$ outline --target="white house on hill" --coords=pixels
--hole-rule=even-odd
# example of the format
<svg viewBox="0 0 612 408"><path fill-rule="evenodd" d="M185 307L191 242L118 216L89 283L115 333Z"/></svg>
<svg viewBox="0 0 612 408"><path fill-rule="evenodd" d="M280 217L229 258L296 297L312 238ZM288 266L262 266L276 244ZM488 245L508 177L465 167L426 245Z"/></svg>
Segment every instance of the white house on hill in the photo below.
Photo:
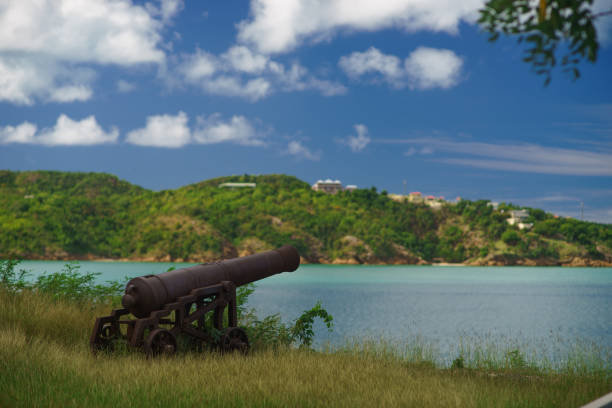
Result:
<svg viewBox="0 0 612 408"><path fill-rule="evenodd" d="M524 222L530 216L526 210L511 210L510 213L510 218L507 219L507 222L511 225L516 225L520 230L526 229L530 229L534 224Z"/></svg>
<svg viewBox="0 0 612 408"><path fill-rule="evenodd" d="M336 180L327 179L325 180L319 180L314 184L312 185L312 189L316 191L320 191L331 194L335 194L339 191L342 191L342 185L340 181Z"/></svg>

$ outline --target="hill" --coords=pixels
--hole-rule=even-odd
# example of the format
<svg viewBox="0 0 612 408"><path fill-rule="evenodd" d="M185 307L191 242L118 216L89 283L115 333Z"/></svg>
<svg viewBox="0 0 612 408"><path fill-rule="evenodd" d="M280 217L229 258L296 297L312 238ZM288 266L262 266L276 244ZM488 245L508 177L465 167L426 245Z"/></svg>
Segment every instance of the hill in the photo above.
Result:
<svg viewBox="0 0 612 408"><path fill-rule="evenodd" d="M311 190L308 184L294 177L283 175L247 175L216 178L176 189L156 192L136 186L107 174L39 171L29 172L0 171L0 258L45 259L118 259L162 261L207 261L243 255L288 244L294 245L307 263L420 264L446 262L479 265L581 265L612 266L612 226L555 217L538 209L527 208L532 230L520 230L508 224L509 211L518 207L503 203L495 210L486 200L461 202L434 209L425 205L394 201L374 188L329 195ZM223 182L255 182L256 188L227 189L218 187Z"/></svg>

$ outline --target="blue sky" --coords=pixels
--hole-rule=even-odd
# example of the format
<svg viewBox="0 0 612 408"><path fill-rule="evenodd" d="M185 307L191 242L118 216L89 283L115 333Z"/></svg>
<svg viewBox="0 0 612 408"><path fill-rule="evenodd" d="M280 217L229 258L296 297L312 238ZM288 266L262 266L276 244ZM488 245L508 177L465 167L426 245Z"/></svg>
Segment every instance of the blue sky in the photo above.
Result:
<svg viewBox="0 0 612 408"><path fill-rule="evenodd" d="M235 174L286 173L311 183L324 177L395 193L415 191L452 198L487 199L541 208L560 215L580 217L580 203L584 202L584 219L612 223L612 15L599 20L598 33L602 47L596 64L581 64L582 78L574 82L557 69L549 87L521 60L524 48L504 37L492 45L475 23L482 0L397 1L295 0L205 1L153 0L149 2L120 0L9 0L0 5L0 168L14 170L104 171L153 190L174 188L209 178ZM598 0L594 6L597 10L612 9L612 0Z"/></svg>

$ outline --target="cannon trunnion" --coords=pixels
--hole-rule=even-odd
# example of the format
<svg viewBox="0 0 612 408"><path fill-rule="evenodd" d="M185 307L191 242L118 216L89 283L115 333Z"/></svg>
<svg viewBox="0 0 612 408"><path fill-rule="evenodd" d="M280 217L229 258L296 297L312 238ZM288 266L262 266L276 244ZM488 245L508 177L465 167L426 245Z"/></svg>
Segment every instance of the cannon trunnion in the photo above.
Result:
<svg viewBox="0 0 612 408"><path fill-rule="evenodd" d="M245 352L250 347L246 332L238 327L236 297L236 287L253 282L278 273L295 271L301 262L297 250L289 245L278 249L240 258L188 267L159 274L134 278L127 283L122 302L124 308L112 310L111 315L97 318L90 339L90 345L93 352L112 349L118 340L125 340L130 347L140 348L150 355L171 354L177 350L177 337L182 333L199 342L227 351L238 350ZM224 312L228 308L227 324L224 328ZM136 318L129 319L130 314Z"/></svg>

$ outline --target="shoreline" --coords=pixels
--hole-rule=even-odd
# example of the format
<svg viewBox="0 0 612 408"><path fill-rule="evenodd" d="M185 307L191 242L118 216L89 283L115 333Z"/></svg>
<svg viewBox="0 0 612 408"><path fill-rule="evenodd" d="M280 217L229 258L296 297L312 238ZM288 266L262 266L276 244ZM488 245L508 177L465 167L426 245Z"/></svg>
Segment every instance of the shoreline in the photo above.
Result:
<svg viewBox="0 0 612 408"><path fill-rule="evenodd" d="M355 266L359 265L368 266L421 266L444 267L488 267L503 266L542 267L589 267L602 268L612 267L612 262L575 257L571 259L557 262L552 262L548 259L544 260L520 259L505 263L498 260L494 262L489 262L485 259L477 259L462 263L440 262L432 262L420 261L416 263L391 262L385 263L353 262L344 262L336 260L331 262L312 262L302 258L300 264L303 265L337 265L344 266L348 265ZM218 261L219 259L204 260L200 259L177 259L133 258L117 258L97 257L89 254L85 256L35 257L12 258L24 261L60 261L69 262L74 261L117 262L135 262L158 263L201 263ZM10 259L8 258L0 257L0 259Z"/></svg>

